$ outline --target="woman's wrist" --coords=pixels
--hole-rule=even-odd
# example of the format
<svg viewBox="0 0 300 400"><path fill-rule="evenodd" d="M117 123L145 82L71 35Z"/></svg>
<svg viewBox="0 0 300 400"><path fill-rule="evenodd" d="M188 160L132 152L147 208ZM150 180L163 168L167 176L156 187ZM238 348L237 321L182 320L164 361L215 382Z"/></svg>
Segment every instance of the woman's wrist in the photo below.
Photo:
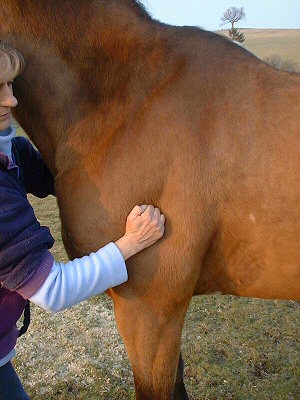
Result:
<svg viewBox="0 0 300 400"><path fill-rule="evenodd" d="M125 235L115 242L116 247L117 246L121 253L125 261L132 256L139 252L138 245L133 244L131 240Z"/></svg>

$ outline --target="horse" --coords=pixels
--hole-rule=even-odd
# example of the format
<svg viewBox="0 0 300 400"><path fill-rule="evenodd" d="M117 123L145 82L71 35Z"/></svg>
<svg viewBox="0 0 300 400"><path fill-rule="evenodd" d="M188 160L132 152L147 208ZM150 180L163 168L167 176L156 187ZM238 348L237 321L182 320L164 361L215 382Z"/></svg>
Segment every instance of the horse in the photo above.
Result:
<svg viewBox="0 0 300 400"><path fill-rule="evenodd" d="M300 299L300 220L300 156L300 75L275 70L239 46L211 32L191 27L175 27L155 21L140 2L132 0L5 0L0 9L0 36L24 55L26 62L24 72L15 80L14 89L19 102L15 116L42 154L54 176L64 244L70 259L92 252L122 234L127 213L136 204L156 204L166 216L166 233L161 241L127 261L129 282L106 292L113 300L117 326L125 344L134 375L136 398L140 400L188 400L183 380L183 362L180 350L183 324L192 296L216 293L267 299Z"/></svg>

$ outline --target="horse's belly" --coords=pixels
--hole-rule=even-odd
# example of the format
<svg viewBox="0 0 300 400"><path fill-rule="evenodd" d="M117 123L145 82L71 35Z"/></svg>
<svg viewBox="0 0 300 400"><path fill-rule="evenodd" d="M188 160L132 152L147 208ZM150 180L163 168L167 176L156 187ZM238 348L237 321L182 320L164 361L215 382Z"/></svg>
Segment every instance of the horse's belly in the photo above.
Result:
<svg viewBox="0 0 300 400"><path fill-rule="evenodd" d="M228 215L227 220L223 222L214 238L202 264L201 273L196 287L195 294L212 293L217 292L249 297L281 299L300 299L300 266L299 227L291 222L280 223L276 220L270 221L263 220L260 222L258 217L253 214L244 215L241 221L236 215L238 209L236 206L231 219Z"/></svg>

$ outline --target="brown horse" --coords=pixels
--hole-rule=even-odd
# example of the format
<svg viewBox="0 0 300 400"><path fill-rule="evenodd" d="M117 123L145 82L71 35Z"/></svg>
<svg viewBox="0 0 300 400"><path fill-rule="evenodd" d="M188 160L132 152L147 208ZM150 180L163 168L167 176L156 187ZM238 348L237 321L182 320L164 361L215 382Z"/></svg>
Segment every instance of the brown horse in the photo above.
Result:
<svg viewBox="0 0 300 400"><path fill-rule="evenodd" d="M165 238L128 262L129 282L107 293L113 298L118 328L123 339L133 368L137 398L144 400L188 399L182 379L182 361L180 355L181 333L187 309L193 295L219 293L263 298L300 299L300 183L300 75L274 70L240 47L221 37L199 29L171 27L153 20L138 2L131 0L4 0L0 10L0 36L23 53L26 60L25 72L15 81L15 92L20 101L15 115L42 153L55 176L64 243L70 258L86 254L115 239L122 233L125 216L135 203L152 203L160 207L168 219Z"/></svg>

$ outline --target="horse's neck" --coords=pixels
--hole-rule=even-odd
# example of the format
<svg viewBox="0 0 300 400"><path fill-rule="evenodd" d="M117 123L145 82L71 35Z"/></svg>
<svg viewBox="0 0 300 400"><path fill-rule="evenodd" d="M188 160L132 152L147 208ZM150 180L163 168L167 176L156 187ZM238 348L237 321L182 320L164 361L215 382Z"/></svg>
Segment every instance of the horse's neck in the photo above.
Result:
<svg viewBox="0 0 300 400"><path fill-rule="evenodd" d="M152 90L157 71L162 74L163 68L158 69L156 64L163 51L155 38L156 25L133 0L115 0L76 2L63 1L55 3L49 0L36 0L30 4L20 1L20 8L24 13L24 23L11 27L11 42L24 54L26 61L26 69L16 85L16 93L20 100L17 117L37 146L41 149L49 164L54 165L55 149L75 124L80 127L78 121L94 113L98 115L102 112L107 114L113 108L124 107L124 98L126 98L126 114L130 114L129 90L137 92L137 96L144 96L143 91ZM106 117L105 123L115 123ZM144 82L139 88L139 79ZM6 0L13 3L18 0ZM151 68L150 73L144 69ZM146 57L151 58L148 64ZM88 134L88 128L84 135Z"/></svg>
<svg viewBox="0 0 300 400"><path fill-rule="evenodd" d="M101 49L106 55L123 60L130 55L132 56L144 46L144 42L150 39L157 24L147 13L137 0L89 0L85 1L79 0L61 0L57 2L50 0L36 0L29 2L22 0L6 0L0 20L9 36L14 32L25 42L30 38L48 45L55 41L56 50L62 51L62 55L68 57L84 56L97 57L97 50ZM0 28L2 38L2 29Z"/></svg>

